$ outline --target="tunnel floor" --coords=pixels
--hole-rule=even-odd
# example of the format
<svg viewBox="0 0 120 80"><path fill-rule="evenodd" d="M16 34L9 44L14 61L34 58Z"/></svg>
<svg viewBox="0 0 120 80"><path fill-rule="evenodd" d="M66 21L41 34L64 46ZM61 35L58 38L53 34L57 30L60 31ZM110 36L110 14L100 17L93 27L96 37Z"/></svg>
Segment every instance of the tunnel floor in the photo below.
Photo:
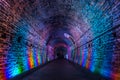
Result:
<svg viewBox="0 0 120 80"><path fill-rule="evenodd" d="M71 62L65 59L58 59L56 60L55 60L49 63L45 66L34 72L27 76L22 79L23 80L108 80L106 79L105 79L101 76L97 74L92 73L84 68L81 67L77 64Z"/></svg>

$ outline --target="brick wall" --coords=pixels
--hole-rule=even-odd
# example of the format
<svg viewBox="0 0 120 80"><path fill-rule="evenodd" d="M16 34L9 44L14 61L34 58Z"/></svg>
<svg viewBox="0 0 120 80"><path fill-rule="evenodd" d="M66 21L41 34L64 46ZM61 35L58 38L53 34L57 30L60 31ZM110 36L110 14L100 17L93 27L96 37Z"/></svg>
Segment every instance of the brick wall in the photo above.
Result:
<svg viewBox="0 0 120 80"><path fill-rule="evenodd" d="M24 20L23 18L17 19L16 18L20 17L16 15L16 16L12 13L9 7L7 8L8 5L4 6L1 6L4 4L0 5L0 7L3 9L0 9L0 80L5 80L9 78L13 77L24 72L33 68L45 62L46 59L45 50L44 51L42 50L43 48L39 46L42 44L38 43L41 41L38 34L37 33L34 29L35 28L30 27L30 24L25 21Z"/></svg>
<svg viewBox="0 0 120 80"><path fill-rule="evenodd" d="M99 2L95 4L93 2L93 5L85 3L82 4L85 5L85 6L82 11L84 12L83 17L84 15L89 24L90 28L81 38L79 42L80 42L80 44L77 48L79 53L76 56L75 62L80 64L81 66L86 67L86 68L91 70L92 72L99 73L104 76L112 78L115 80L119 80L120 78L120 58L120 48L119 44L120 28L120 4L119 0L114 1L114 2L105 0L99 3Z"/></svg>

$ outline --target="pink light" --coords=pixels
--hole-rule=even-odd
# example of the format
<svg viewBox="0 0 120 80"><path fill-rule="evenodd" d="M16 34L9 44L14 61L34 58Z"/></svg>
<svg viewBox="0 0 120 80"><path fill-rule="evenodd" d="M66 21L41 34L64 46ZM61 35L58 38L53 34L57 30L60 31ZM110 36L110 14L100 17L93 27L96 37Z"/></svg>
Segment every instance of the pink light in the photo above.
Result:
<svg viewBox="0 0 120 80"><path fill-rule="evenodd" d="M28 57L29 65L29 67L32 68L34 67L34 63L33 56L32 48L29 48L28 51L28 55L29 59Z"/></svg>
<svg viewBox="0 0 120 80"><path fill-rule="evenodd" d="M88 51L88 55L87 59L86 68L89 69L90 67L90 61L89 61L91 53L91 48L89 48Z"/></svg>
<svg viewBox="0 0 120 80"><path fill-rule="evenodd" d="M114 73L113 75L112 73L112 77L113 79L111 80L120 80L120 73Z"/></svg>

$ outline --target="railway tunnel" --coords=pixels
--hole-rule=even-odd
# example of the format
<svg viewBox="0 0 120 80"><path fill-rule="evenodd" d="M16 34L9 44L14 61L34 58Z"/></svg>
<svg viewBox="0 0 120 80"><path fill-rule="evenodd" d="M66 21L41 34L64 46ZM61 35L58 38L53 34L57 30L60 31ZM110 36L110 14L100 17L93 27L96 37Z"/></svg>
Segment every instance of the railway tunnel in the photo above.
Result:
<svg viewBox="0 0 120 80"><path fill-rule="evenodd" d="M120 0L0 0L0 80L120 80L120 30Z"/></svg>

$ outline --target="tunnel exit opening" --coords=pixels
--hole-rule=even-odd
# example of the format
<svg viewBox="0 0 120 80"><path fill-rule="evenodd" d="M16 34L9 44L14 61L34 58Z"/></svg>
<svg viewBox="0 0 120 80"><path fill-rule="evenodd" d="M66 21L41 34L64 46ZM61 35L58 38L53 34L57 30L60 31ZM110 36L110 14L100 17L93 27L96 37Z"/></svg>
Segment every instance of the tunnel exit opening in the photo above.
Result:
<svg viewBox="0 0 120 80"><path fill-rule="evenodd" d="M60 47L56 47L54 50L54 55L55 53L56 58L60 59L65 58L65 56L68 52L67 53L67 48L63 46L58 46Z"/></svg>

